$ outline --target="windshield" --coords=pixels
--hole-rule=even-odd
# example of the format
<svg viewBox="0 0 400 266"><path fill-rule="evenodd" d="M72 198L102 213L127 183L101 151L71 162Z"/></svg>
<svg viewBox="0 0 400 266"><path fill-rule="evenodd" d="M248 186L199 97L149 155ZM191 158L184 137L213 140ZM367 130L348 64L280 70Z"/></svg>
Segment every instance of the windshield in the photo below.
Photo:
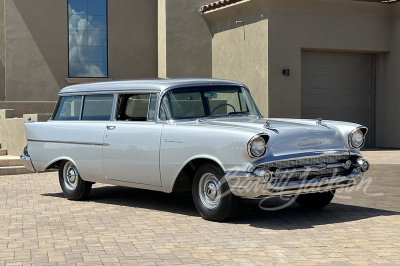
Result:
<svg viewBox="0 0 400 266"><path fill-rule="evenodd" d="M166 93L163 97L161 101L159 118L162 120L176 120L209 117L241 115L258 115L257 109L250 96L248 91L244 88L236 86L203 86L201 87L195 87L174 89Z"/></svg>

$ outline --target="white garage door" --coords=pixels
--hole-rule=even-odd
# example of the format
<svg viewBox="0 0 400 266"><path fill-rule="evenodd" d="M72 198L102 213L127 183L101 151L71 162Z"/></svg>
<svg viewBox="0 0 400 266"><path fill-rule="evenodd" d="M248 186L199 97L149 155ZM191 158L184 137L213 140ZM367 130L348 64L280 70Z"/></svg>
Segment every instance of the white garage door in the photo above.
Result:
<svg viewBox="0 0 400 266"><path fill-rule="evenodd" d="M302 118L309 118L314 119L321 118L327 120L347 121L361 124L369 128L368 136L367 137L365 147L371 149L374 145L374 117L375 57L373 54L351 53L306 52L302 52Z"/></svg>

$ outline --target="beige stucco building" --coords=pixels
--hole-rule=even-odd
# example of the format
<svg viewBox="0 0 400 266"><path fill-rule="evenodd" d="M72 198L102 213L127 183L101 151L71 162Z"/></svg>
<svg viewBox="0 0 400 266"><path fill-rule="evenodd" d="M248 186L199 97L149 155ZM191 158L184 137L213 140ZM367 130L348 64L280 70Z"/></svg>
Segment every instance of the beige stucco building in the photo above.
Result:
<svg viewBox="0 0 400 266"><path fill-rule="evenodd" d="M368 147L400 148L400 103L400 76L397 72L400 67L400 3L395 2L336 0L223 0L210 4L210 0L86 0L88 8L80 13L77 0L0 0L0 109L15 109L15 115L21 117L25 113L51 113L59 90L72 83L109 79L113 80L162 77L209 77L233 79L248 85L263 115L269 117L318 118L351 121L368 126L370 130L367 142ZM75 46L91 49L87 41L84 45L71 42L71 34L76 34L82 28L73 28L72 16L87 16L90 26L90 12L94 12L94 17L106 16L106 41L100 45L103 52L101 60L105 70L98 76L80 76L72 67L78 59L73 59L71 55ZM100 14L89 6L105 1L106 13ZM88 27L78 34L94 34Z"/></svg>

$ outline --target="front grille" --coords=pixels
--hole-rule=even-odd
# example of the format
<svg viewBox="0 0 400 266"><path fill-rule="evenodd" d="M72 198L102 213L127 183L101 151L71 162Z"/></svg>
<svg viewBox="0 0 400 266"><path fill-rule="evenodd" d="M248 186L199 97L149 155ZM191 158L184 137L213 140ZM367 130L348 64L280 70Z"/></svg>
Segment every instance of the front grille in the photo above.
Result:
<svg viewBox="0 0 400 266"><path fill-rule="evenodd" d="M289 160L285 161L280 161L272 162L267 164L262 167L266 170L269 170L273 172L278 168L283 169L281 170L300 168L308 166L313 166L323 164L335 164L344 163L351 158L347 155L335 155L333 156L326 156L310 158ZM307 172L307 171L291 173L284 174L279 178L272 178L271 183L277 183L290 182L294 181L311 180L325 178L331 178L337 176L345 176L351 174L351 169L347 170L342 167L335 167L337 168L324 169L317 171Z"/></svg>
<svg viewBox="0 0 400 266"><path fill-rule="evenodd" d="M336 156L326 156L310 158L281 161L273 162L266 165L266 168L269 169L273 168L288 169L299 167L307 166L311 166L325 163L328 164L342 163L345 162L350 159L350 155L344 155L338 156L334 155Z"/></svg>

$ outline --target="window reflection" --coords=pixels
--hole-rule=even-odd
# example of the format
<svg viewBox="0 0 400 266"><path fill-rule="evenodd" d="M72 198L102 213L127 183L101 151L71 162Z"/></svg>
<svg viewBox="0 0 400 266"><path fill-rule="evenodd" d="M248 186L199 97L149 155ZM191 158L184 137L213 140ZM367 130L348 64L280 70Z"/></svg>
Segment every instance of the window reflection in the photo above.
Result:
<svg viewBox="0 0 400 266"><path fill-rule="evenodd" d="M107 68L108 59L107 56L107 0L68 0L69 28L69 77L108 77Z"/></svg>

